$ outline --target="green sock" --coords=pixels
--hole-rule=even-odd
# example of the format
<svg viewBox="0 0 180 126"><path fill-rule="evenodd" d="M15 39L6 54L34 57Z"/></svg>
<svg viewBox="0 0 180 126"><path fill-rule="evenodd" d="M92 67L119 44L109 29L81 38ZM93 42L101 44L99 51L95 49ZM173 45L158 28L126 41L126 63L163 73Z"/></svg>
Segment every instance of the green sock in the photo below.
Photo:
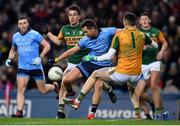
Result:
<svg viewBox="0 0 180 126"><path fill-rule="evenodd" d="M161 107L160 110L161 114L162 113L165 111L164 107Z"/></svg>
<svg viewBox="0 0 180 126"><path fill-rule="evenodd" d="M134 108L135 114L135 115L140 114L140 108Z"/></svg>
<svg viewBox="0 0 180 126"><path fill-rule="evenodd" d="M77 98L80 103L84 98L84 97L87 95L81 92L80 93Z"/></svg>
<svg viewBox="0 0 180 126"><path fill-rule="evenodd" d="M59 104L58 107L58 112L60 112L64 113L64 104Z"/></svg>
<svg viewBox="0 0 180 126"><path fill-rule="evenodd" d="M162 112L161 108L155 108L155 114L158 114Z"/></svg>
<svg viewBox="0 0 180 126"><path fill-rule="evenodd" d="M112 90L111 86L106 83L104 83L103 86L103 90L107 92L110 92Z"/></svg>

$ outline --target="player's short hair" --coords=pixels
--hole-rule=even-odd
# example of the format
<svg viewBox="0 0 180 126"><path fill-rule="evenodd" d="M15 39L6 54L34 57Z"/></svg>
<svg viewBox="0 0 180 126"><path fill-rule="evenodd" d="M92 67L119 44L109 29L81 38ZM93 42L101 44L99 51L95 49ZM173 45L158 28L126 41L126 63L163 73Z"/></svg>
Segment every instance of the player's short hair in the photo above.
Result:
<svg viewBox="0 0 180 126"><path fill-rule="evenodd" d="M26 19L29 24L29 18L28 18L24 16L22 18L21 16L18 20L18 21L21 20Z"/></svg>
<svg viewBox="0 0 180 126"><path fill-rule="evenodd" d="M146 17L151 18L149 13L147 12L143 12L140 14L140 18L142 16L148 16Z"/></svg>
<svg viewBox="0 0 180 126"><path fill-rule="evenodd" d="M131 12L125 12L123 19L127 21L129 25L134 26L136 23L136 18L137 20L136 15L137 14L135 14Z"/></svg>
<svg viewBox="0 0 180 126"><path fill-rule="evenodd" d="M74 4L70 6L69 5L67 12L71 11L69 10L74 10L78 12L79 16L81 12L80 9L80 7Z"/></svg>
<svg viewBox="0 0 180 126"><path fill-rule="evenodd" d="M86 27L88 28L86 29L90 29L93 28L98 29L97 25L95 21L91 19L87 19L83 21L81 27L81 28Z"/></svg>

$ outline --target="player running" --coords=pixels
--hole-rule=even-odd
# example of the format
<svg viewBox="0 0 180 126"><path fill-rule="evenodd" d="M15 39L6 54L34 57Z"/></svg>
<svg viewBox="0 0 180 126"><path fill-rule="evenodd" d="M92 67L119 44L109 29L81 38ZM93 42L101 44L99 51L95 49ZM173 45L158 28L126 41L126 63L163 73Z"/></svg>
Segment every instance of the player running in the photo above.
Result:
<svg viewBox="0 0 180 126"><path fill-rule="evenodd" d="M7 60L6 61L6 66L9 67L12 63L13 57L14 59L16 52L18 55L18 60L17 81L17 107L17 111L16 113L11 115L12 118L23 118L23 112L25 100L25 95L24 95L28 82L31 76L35 80L39 91L44 94L55 89L57 94L60 91L57 88L58 85L54 84L54 85L49 84L45 84L45 79L41 61L43 57L47 54L50 49L50 46L47 41L43 38L41 34L34 30L29 28L29 23L27 17L23 17L18 20L18 27L19 31L14 34L13 33L12 42L12 46ZM39 47L42 45L43 49L39 55Z"/></svg>
<svg viewBox="0 0 180 126"><path fill-rule="evenodd" d="M151 48L147 46L144 47L143 55L142 60L142 69L144 77L146 81L150 79L150 86L152 90L152 94L153 102L155 106L155 119L160 120L158 119L162 119L167 120L168 116L168 112L164 109L162 101L160 94L159 86L160 76L160 68L162 63L161 61L163 57L163 55L168 46L168 44L162 32L159 30L153 27L151 27L151 22L149 14L147 12L143 12L140 17L140 18L139 22L141 26L140 31L144 32L147 36L148 36L159 45L160 45L161 49L160 50L157 48ZM143 83L147 83L144 81L140 82Z"/></svg>

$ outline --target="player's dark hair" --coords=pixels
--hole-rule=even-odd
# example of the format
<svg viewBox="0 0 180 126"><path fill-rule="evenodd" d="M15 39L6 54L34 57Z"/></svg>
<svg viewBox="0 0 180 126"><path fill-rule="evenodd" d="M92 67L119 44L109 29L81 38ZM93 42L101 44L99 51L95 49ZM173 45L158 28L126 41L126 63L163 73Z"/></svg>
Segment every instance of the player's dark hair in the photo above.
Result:
<svg viewBox="0 0 180 126"><path fill-rule="evenodd" d="M95 21L91 19L87 19L83 21L81 27L81 28L86 27L88 28L86 29L90 29L93 28L98 29L97 25Z"/></svg>
<svg viewBox="0 0 180 126"><path fill-rule="evenodd" d="M146 17L151 18L149 13L147 12L143 12L139 15L142 16L148 16Z"/></svg>
<svg viewBox="0 0 180 126"><path fill-rule="evenodd" d="M23 16L24 17L20 17L18 20L18 21L21 20L26 19L29 23L29 19L28 18Z"/></svg>
<svg viewBox="0 0 180 126"><path fill-rule="evenodd" d="M80 7L76 5L72 4L74 5L69 6L67 13L68 12L71 10L73 10L77 11L80 16Z"/></svg>
<svg viewBox="0 0 180 126"><path fill-rule="evenodd" d="M134 26L136 23L136 15L134 13L130 12L125 12L123 19L127 21L129 25Z"/></svg>

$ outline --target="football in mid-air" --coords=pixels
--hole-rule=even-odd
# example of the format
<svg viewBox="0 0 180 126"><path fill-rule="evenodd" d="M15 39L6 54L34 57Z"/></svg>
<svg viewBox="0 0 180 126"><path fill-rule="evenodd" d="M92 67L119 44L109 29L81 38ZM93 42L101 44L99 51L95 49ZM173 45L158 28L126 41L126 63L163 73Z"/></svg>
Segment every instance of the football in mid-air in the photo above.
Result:
<svg viewBox="0 0 180 126"><path fill-rule="evenodd" d="M53 81L57 81L61 80L63 75L63 71L60 67L55 66L51 68L50 68L48 72L48 78Z"/></svg>

